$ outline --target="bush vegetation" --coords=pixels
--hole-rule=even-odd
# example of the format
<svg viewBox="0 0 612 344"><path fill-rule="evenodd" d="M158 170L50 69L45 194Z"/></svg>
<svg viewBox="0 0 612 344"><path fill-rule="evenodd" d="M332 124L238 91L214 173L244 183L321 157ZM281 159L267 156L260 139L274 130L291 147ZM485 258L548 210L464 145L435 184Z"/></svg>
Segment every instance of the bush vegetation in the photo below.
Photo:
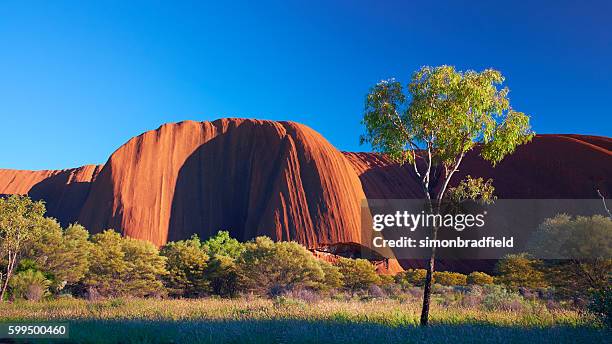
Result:
<svg viewBox="0 0 612 344"><path fill-rule="evenodd" d="M101 298L140 297L198 298L211 295L234 298L243 295L255 295L274 298L285 304L296 299L306 303L318 302L323 299L350 300L394 299L400 302L411 302L421 297L426 273L425 269L409 269L395 276L379 275L373 264L363 259L340 258L333 264L316 258L304 247L294 242L275 242L264 236L242 243L231 237L227 231L221 231L204 241L195 235L188 239L168 243L159 249L148 242L125 237L110 229L91 236L83 226L74 223L63 229L55 219L44 217L44 205L21 195L0 199L0 286L6 291L4 299L38 301L63 295L86 297L94 301ZM538 305L545 308L588 309L606 324L610 324L609 261L563 262L539 261L526 254L508 255L498 262L495 277L479 271L467 275L448 271L434 272L435 294L440 304L487 310L520 310ZM546 231L576 221L579 227L590 228L589 221L606 222L601 218L576 220L560 217L546 223ZM566 291L571 285L585 288L572 294ZM585 273L596 280L580 280L579 272ZM572 282L558 280L569 275Z"/></svg>

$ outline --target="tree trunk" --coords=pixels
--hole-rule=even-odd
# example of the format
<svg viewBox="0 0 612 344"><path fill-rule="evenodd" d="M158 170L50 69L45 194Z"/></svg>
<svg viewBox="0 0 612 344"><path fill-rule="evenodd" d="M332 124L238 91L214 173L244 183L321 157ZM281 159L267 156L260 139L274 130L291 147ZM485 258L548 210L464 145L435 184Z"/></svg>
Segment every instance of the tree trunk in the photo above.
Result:
<svg viewBox="0 0 612 344"><path fill-rule="evenodd" d="M0 302L3 302L5 297L7 288L8 288L8 284L15 266L15 264L17 257L15 253L11 258L11 252L9 251L8 255L8 259L6 275L4 276L4 280L2 284L2 287L0 291Z"/></svg>
<svg viewBox="0 0 612 344"><path fill-rule="evenodd" d="M432 286L433 278L433 274L435 270L435 256L436 250L435 245L432 249L430 257L428 264L427 271L424 288L423 300L421 316L420 321L420 325L425 327L428 326L430 304L431 298ZM435 226L433 229L433 240L436 240L437 236L437 229Z"/></svg>

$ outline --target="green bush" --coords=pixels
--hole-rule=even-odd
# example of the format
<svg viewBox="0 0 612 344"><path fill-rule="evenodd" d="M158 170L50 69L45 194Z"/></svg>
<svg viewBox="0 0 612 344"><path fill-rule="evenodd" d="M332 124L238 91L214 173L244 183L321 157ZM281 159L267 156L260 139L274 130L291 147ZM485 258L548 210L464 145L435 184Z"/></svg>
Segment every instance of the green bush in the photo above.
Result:
<svg viewBox="0 0 612 344"><path fill-rule="evenodd" d="M10 283L11 293L14 299L24 299L32 301L39 301L49 295L49 288L51 285L51 281L47 279L45 275L40 271L30 269L18 272L11 278Z"/></svg>
<svg viewBox="0 0 612 344"><path fill-rule="evenodd" d="M83 226L74 223L63 230L59 224L55 219L49 218L45 218L36 229L30 240L29 249L26 255L29 259L35 260L39 269L44 272L52 283L51 289L57 292L61 291L65 286L73 286L82 280L89 268L92 244L89 240L89 234Z"/></svg>
<svg viewBox="0 0 612 344"><path fill-rule="evenodd" d="M237 261L244 286L249 290L262 294L266 294L275 296L284 291L296 288L317 288L324 280L324 273L318 260L303 246L295 242L275 242L267 237L257 237L256 239L245 244L245 249Z"/></svg>
<svg viewBox="0 0 612 344"><path fill-rule="evenodd" d="M88 289L95 289L95 293L104 296L134 296L138 297L163 295L165 291L162 279L167 273L165 262L166 258L159 255L157 248L151 242L133 239L128 237L123 237L118 233L112 230L107 230L92 237L93 244L90 268L83 282Z"/></svg>
<svg viewBox="0 0 612 344"><path fill-rule="evenodd" d="M362 290L368 290L371 285L380 283L380 278L376 272L375 266L366 259L358 259L340 258L336 264L338 267L343 277L343 284L345 288L353 294L357 291Z"/></svg>
<svg viewBox="0 0 612 344"><path fill-rule="evenodd" d="M482 305L485 309L490 311L494 310L509 311L519 311L523 309L525 305L525 301L517 292L511 291L500 285L490 285L485 288L485 295L482 301Z"/></svg>
<svg viewBox="0 0 612 344"><path fill-rule="evenodd" d="M598 317L602 322L605 325L612 328L612 288L609 284L607 287L593 292L591 300L588 307L590 311Z"/></svg>
<svg viewBox="0 0 612 344"><path fill-rule="evenodd" d="M434 282L446 286L452 286L467 285L467 276L461 273L442 271L444 272L434 272L433 279L434 277Z"/></svg>
<svg viewBox="0 0 612 344"><path fill-rule="evenodd" d="M234 259L228 256L217 254L210 259L205 275L208 281L212 293L224 297L236 297L240 291L242 286L241 281L241 276L239 268Z"/></svg>
<svg viewBox="0 0 612 344"><path fill-rule="evenodd" d="M245 249L245 246L237 240L231 237L228 231L219 231L219 232L202 243L202 247L207 254L212 257L216 255L221 255L229 257L235 259L239 257Z"/></svg>
<svg viewBox="0 0 612 344"><path fill-rule="evenodd" d="M409 269L405 271L397 274L395 278L397 283L405 287L418 286L423 286L425 282L427 271L424 269Z"/></svg>
<svg viewBox="0 0 612 344"><path fill-rule="evenodd" d="M205 271L207 267L208 256L204 251L198 237L194 234L190 239L168 243L160 250L160 254L166 258L166 266L168 273L164 279L166 285L171 295L186 297L195 297L203 295L208 291L208 282L205 276Z"/></svg>
<svg viewBox="0 0 612 344"><path fill-rule="evenodd" d="M339 288L343 286L343 277L344 277L340 271L339 267L333 265L325 261L320 260L319 263L322 270L324 274L324 278L319 289L324 290L334 289Z"/></svg>
<svg viewBox="0 0 612 344"><path fill-rule="evenodd" d="M518 289L518 287L535 288L543 288L547 287L541 261L532 258L527 254L523 253L521 254L511 254L504 257L498 261L496 268L499 275L496 279L497 283L503 284L513 289Z"/></svg>
<svg viewBox="0 0 612 344"><path fill-rule="evenodd" d="M487 274L482 272L474 271L467 276L467 283L473 285L481 285L481 286L493 284L495 282L494 281L493 277Z"/></svg>

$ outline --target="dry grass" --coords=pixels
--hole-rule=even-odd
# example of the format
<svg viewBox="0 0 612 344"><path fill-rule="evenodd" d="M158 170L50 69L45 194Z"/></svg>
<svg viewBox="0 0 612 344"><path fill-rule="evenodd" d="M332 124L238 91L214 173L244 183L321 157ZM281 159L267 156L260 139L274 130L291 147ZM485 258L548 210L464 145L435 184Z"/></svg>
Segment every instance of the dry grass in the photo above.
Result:
<svg viewBox="0 0 612 344"><path fill-rule="evenodd" d="M21 302L0 304L0 322L47 320L67 320L71 322L71 338L76 341L103 343L132 342L136 343L187 342L297 342L317 343L322 342L346 343L363 342L418 342L422 340L448 343L448 337L467 342L485 342L530 341L557 343L568 342L597 342L606 338L606 330L595 328L590 317L571 310L549 310L535 303L521 311L487 311L477 307L470 308L453 306L445 308L438 304L433 307L431 317L432 329L418 329L419 302L401 302L389 299L368 301L341 301L327 300L309 304L291 299L258 299L208 299L193 300L116 299L93 302L79 299L64 299L41 302Z"/></svg>

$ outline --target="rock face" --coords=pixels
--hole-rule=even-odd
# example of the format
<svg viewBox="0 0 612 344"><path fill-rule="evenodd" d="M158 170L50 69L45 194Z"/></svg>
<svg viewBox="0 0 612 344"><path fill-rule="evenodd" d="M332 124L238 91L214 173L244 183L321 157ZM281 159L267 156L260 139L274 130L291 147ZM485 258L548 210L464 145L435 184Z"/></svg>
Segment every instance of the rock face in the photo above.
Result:
<svg viewBox="0 0 612 344"><path fill-rule="evenodd" d="M365 197L358 176L343 155L317 133L303 125L290 122L279 122L237 119L223 119L212 122L185 122L165 125L156 130L147 132L131 140L114 152L96 179L80 214L79 221L94 232L109 228L120 229L129 236L149 240L160 246L169 240L181 239L196 233L205 238L220 230L228 229L234 237L244 240L264 234L278 240L295 240L309 247L338 242L360 242L360 205Z"/></svg>
<svg viewBox="0 0 612 344"><path fill-rule="evenodd" d="M574 135L538 135L528 144L519 146L513 154L506 157L495 168L478 156L478 150L469 153L451 182L452 186L469 174L473 177L493 178L496 194L499 198L512 199L537 199L594 199L599 197L596 192L597 188L608 198L612 197L612 139L605 137ZM359 175L367 198L372 199L380 198L385 199L420 198L423 194L409 167L394 164L384 157L374 153L345 153Z"/></svg>
<svg viewBox="0 0 612 344"><path fill-rule="evenodd" d="M92 165L60 171L30 171L0 170L0 194L26 194L46 201L49 215L58 218L63 224L78 221L95 233L111 227L130 236L162 245L168 241L183 239L195 233L204 239L220 230L229 230L235 238L246 240L262 234L277 240L295 240L312 249L339 243L359 243L361 236L361 203L366 198L418 198L423 196L409 169L392 163L383 156L372 153L341 153L320 135L306 126L291 122L278 122L243 119L223 119L212 122L184 122L167 124L132 139L115 151L103 167ZM494 169L474 153L466 157L455 182L467 174L493 178L499 198L597 198L596 188L609 198L612 194L612 139L604 137L573 135L539 135L529 144L520 147ZM384 264L390 272L401 270L395 260Z"/></svg>
<svg viewBox="0 0 612 344"><path fill-rule="evenodd" d="M63 225L76 221L88 195L92 183L102 168L102 165L87 165L82 167L62 170L51 170L33 171L0 169L0 195L17 194L27 194L35 200L45 200L48 215L57 218Z"/></svg>

